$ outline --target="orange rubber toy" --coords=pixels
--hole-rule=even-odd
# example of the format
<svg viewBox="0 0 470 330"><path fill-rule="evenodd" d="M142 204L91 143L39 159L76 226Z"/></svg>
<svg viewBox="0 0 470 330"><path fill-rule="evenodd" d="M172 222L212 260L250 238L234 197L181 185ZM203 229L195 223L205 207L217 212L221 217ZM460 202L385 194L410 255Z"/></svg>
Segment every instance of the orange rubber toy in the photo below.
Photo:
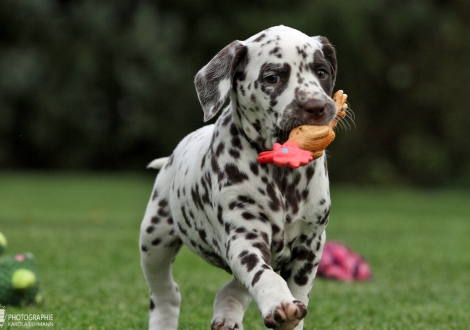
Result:
<svg viewBox="0 0 470 330"><path fill-rule="evenodd" d="M337 113L335 118L328 124L324 126L308 125L303 125L295 128L290 132L288 140L284 144L274 143L273 150L261 152L258 157L258 162L263 163L272 163L279 166L285 166L295 168L308 164L309 162L322 156L324 151L329 144L334 140L335 136L334 129L339 121L345 117L348 106L346 103L348 97L341 89L334 94L333 99L335 101Z"/></svg>

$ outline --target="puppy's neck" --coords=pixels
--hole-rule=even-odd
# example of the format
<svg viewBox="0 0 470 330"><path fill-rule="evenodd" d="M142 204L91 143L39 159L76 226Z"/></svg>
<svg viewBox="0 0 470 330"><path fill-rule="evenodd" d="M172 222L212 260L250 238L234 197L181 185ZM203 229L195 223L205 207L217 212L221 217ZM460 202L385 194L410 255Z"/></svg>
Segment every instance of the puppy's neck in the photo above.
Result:
<svg viewBox="0 0 470 330"><path fill-rule="evenodd" d="M229 106L232 113L233 122L240 131L240 132L252 146L256 149L258 153L262 151L271 150L273 144L272 137L267 129L261 120L249 117L250 114L240 105L233 98Z"/></svg>

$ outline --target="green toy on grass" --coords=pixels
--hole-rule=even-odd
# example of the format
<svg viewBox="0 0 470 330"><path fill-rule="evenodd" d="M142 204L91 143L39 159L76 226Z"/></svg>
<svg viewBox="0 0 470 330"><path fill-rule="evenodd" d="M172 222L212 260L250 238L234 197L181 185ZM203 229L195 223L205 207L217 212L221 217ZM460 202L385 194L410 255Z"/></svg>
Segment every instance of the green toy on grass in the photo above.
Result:
<svg viewBox="0 0 470 330"><path fill-rule="evenodd" d="M30 253L23 253L12 256L5 256L0 258L0 305L6 305L21 306L29 304L38 303L42 300L39 294L39 283L37 273L37 269L33 255ZM7 245L7 241L4 235L0 231L0 254L3 253Z"/></svg>

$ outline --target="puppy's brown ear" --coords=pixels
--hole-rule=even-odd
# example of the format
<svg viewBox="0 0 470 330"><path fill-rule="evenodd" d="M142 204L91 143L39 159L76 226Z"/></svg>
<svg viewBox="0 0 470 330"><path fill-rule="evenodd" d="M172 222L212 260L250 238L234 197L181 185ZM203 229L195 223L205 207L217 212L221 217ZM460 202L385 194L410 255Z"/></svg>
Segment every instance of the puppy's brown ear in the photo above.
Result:
<svg viewBox="0 0 470 330"><path fill-rule="evenodd" d="M235 71L240 62L246 55L247 51L247 47L238 41L234 41L225 47L206 65L198 72L195 78L195 84L199 100L204 110L204 121L207 121L214 117L224 103L232 87Z"/></svg>
<svg viewBox="0 0 470 330"><path fill-rule="evenodd" d="M337 66L336 52L334 48L327 38L322 36L317 36L318 39L322 45L322 51L325 58L330 65L331 69L332 69L333 81L333 86L334 84L336 79L338 67Z"/></svg>

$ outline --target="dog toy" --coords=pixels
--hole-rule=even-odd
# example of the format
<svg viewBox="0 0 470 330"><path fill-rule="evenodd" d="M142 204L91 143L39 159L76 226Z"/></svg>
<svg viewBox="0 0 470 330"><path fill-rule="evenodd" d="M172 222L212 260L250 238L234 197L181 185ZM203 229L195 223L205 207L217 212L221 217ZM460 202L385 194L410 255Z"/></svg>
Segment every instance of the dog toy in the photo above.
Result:
<svg viewBox="0 0 470 330"><path fill-rule="evenodd" d="M279 166L287 166L292 168L296 168L307 164L314 159L321 157L325 148L334 140L335 136L334 129L339 121L346 116L346 111L348 108L347 102L347 96L341 89L334 94L333 99L336 105L336 116L330 123L324 126L308 125L303 125L295 128L290 132L288 140L284 144L274 143L273 150L261 152L258 157L258 162L263 163L273 163Z"/></svg>
<svg viewBox="0 0 470 330"><path fill-rule="evenodd" d="M39 294L39 283L37 274L37 270L33 255L30 253L25 253L12 256L5 256L0 258L0 305L6 305L21 306L40 302L41 298ZM0 232L0 252L4 251L7 245L7 241L4 235Z"/></svg>
<svg viewBox="0 0 470 330"><path fill-rule="evenodd" d="M335 242L327 242L324 247L322 257L319 264L316 276L341 281L351 282L354 281L364 281L372 278L372 273L369 264L364 258L341 243Z"/></svg>

